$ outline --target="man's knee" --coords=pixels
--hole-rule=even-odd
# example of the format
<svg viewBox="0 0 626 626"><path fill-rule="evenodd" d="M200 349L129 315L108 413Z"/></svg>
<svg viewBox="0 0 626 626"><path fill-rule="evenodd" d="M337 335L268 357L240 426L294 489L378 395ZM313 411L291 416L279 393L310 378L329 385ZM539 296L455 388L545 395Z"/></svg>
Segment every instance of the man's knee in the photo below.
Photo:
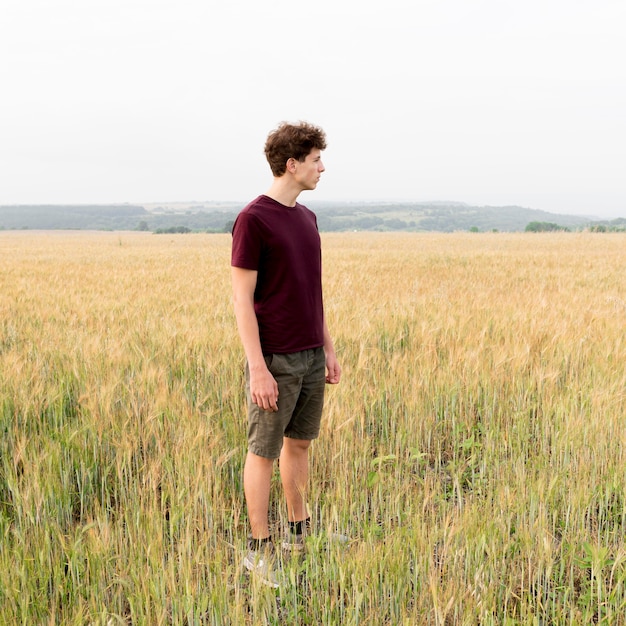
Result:
<svg viewBox="0 0 626 626"><path fill-rule="evenodd" d="M290 438L285 436L283 444L284 447L295 452L306 452L309 448L311 444L311 440Z"/></svg>

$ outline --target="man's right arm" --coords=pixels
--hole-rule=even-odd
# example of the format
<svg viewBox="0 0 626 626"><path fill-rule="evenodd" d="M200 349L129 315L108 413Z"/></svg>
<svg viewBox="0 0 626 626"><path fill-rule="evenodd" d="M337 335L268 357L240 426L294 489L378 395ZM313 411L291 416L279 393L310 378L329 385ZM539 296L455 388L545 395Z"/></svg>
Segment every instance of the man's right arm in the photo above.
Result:
<svg viewBox="0 0 626 626"><path fill-rule="evenodd" d="M277 383L267 368L261 348L258 323L254 307L254 295L258 273L259 272L232 266L231 271L234 307L239 333L247 359L250 375L250 391L253 403L266 410L277 411L278 389Z"/></svg>

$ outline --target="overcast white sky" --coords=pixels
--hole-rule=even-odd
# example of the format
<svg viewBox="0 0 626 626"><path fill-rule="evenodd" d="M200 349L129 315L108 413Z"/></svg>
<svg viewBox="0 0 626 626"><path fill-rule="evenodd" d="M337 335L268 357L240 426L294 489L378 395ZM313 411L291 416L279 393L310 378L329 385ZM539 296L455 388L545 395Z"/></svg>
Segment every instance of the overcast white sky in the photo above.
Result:
<svg viewBox="0 0 626 626"><path fill-rule="evenodd" d="M483 205L515 204L550 211L608 217L626 216L626 4L623 0L321 0L311 2L239 0L2 0L0 15L0 204L59 203L101 203L233 200L245 202L268 189L271 176L262 151L266 134L282 120L307 120L325 127L329 141L324 160L327 169L316 191L301 195L303 203L319 200L451 200Z"/></svg>

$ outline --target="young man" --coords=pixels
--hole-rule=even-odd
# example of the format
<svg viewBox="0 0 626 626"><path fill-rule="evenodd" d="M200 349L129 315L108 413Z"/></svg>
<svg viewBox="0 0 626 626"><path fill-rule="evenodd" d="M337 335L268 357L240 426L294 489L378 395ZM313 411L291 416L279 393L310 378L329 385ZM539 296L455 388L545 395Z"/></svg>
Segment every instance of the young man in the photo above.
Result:
<svg viewBox="0 0 626 626"><path fill-rule="evenodd" d="M320 152L326 148L325 133L319 128L304 122L297 124L283 123L267 137L265 151L274 179L267 193L256 198L241 211L234 224L231 264L235 315L246 358L246 387L248 402L248 450L244 470L244 488L251 530L248 553L243 564L272 586L279 586L272 557L273 547L268 521L270 485L274 462L278 458L282 485L286 499L290 531L283 548L302 549L302 539L310 524L305 497L308 474L308 453L311 441L319 435L325 383L336 384L340 381L341 371L324 317L321 278L321 247L315 214L296 200L302 191L315 189L324 169Z"/></svg>

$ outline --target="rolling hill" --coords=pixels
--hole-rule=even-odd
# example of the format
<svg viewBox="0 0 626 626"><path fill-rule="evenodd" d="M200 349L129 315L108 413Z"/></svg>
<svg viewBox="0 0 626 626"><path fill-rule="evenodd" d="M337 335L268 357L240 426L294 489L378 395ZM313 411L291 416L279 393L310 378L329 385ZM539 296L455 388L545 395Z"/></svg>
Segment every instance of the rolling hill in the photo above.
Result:
<svg viewBox="0 0 626 626"><path fill-rule="evenodd" d="M623 229L626 225L626 218L608 221L586 216L557 214L516 206L474 206L457 202L408 203L350 202L306 202L308 206L317 213L320 231L430 231L443 232L466 231L500 231L511 232L524 231L530 222L549 223L565 229L576 230L601 226L608 229ZM140 230L156 232L228 232L238 212L245 204L234 202L183 202L173 203L137 205L12 205L0 206L0 229L9 230L31 229L36 230Z"/></svg>

